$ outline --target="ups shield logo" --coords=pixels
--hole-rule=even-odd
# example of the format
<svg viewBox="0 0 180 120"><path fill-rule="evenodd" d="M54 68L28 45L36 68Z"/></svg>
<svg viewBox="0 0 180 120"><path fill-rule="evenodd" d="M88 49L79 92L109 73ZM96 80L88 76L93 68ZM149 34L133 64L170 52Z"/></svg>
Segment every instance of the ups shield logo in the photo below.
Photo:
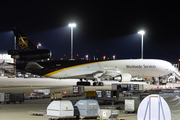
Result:
<svg viewBox="0 0 180 120"><path fill-rule="evenodd" d="M19 37L19 47L23 49L27 47L28 47L28 38L26 37Z"/></svg>

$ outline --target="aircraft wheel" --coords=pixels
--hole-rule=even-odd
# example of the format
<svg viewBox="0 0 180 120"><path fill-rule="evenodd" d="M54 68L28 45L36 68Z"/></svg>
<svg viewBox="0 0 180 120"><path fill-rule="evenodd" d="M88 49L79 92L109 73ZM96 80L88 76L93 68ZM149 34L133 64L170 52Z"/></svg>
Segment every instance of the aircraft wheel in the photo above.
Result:
<svg viewBox="0 0 180 120"><path fill-rule="evenodd" d="M99 85L98 82L93 82L93 86L98 86Z"/></svg>
<svg viewBox="0 0 180 120"><path fill-rule="evenodd" d="M104 86L104 83L103 82L99 82L99 86Z"/></svg>
<svg viewBox="0 0 180 120"><path fill-rule="evenodd" d="M84 82L85 87L86 86L90 86L90 82Z"/></svg>
<svg viewBox="0 0 180 120"><path fill-rule="evenodd" d="M79 86L83 85L86 86L90 86L90 82L77 82L77 87L79 84Z"/></svg>
<svg viewBox="0 0 180 120"><path fill-rule="evenodd" d="M77 82L77 86L80 85L82 85L82 82Z"/></svg>
<svg viewBox="0 0 180 120"><path fill-rule="evenodd" d="M96 82L93 82L93 86L96 86Z"/></svg>

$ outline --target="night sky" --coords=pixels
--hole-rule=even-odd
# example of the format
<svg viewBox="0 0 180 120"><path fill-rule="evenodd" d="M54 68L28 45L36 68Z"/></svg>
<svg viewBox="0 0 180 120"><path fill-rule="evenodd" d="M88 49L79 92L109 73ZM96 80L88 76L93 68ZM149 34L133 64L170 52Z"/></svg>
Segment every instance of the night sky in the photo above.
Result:
<svg viewBox="0 0 180 120"><path fill-rule="evenodd" d="M107 2L99 0L95 1L91 0L53 0L49 1L41 0L25 0L21 1L17 0L1 1L0 8L1 17L0 18L0 51L6 51L14 48L12 28L17 27L21 29L30 39L35 45L39 42L43 45L39 49L51 49L53 57L59 58L65 55L70 58L70 28L67 24L75 22L77 26L74 30L74 57L78 54L80 59L87 54L89 55L89 59L93 59L93 55L94 57L101 59L105 54L106 58L112 59L113 55L116 55L116 59L136 59L141 57L141 35L136 33L142 29L147 33L144 36L144 59L162 59L173 63L177 63L180 57L179 55L180 51L179 47L180 43L180 9L177 3L164 2L160 4L153 2L137 2L133 3L129 2L115 2L112 0Z"/></svg>

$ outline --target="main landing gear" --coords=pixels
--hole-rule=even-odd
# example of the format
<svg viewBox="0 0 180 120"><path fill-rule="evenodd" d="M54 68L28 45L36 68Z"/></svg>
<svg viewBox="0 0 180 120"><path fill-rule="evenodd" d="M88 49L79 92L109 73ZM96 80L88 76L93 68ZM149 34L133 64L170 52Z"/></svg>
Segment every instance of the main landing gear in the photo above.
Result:
<svg viewBox="0 0 180 120"><path fill-rule="evenodd" d="M81 85L86 86L90 86L90 82L77 82L77 87L79 85L80 86Z"/></svg>
<svg viewBox="0 0 180 120"><path fill-rule="evenodd" d="M104 86L104 83L102 82L93 82L93 86Z"/></svg>
<svg viewBox="0 0 180 120"><path fill-rule="evenodd" d="M85 86L90 86L91 85L90 82L86 81L87 82L83 82L83 80L81 78L79 82L77 82L77 86L82 86L80 85Z"/></svg>
<svg viewBox="0 0 180 120"><path fill-rule="evenodd" d="M79 86L82 86L80 85L85 86L90 86L91 84L91 83L87 81L85 82L81 81L83 80L81 78L80 81L76 83L78 87ZM104 86L104 83L102 82L93 82L93 86Z"/></svg>

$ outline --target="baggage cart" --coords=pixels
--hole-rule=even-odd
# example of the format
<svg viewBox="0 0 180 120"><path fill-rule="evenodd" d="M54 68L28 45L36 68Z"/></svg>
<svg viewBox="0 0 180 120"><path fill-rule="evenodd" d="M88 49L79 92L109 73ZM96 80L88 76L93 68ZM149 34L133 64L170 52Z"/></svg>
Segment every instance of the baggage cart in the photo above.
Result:
<svg viewBox="0 0 180 120"><path fill-rule="evenodd" d="M9 104L10 102L10 93L0 93L0 103L5 104L5 103Z"/></svg>
<svg viewBox="0 0 180 120"><path fill-rule="evenodd" d="M112 118L117 119L118 116L120 111L119 110L109 109L98 109L98 113L100 117L100 119L110 119L108 118L114 119Z"/></svg>
<svg viewBox="0 0 180 120"><path fill-rule="evenodd" d="M29 111L30 114L34 116L43 116L47 113L44 111Z"/></svg>
<svg viewBox="0 0 180 120"><path fill-rule="evenodd" d="M73 93L75 96L79 96L84 95L84 86L73 86Z"/></svg>
<svg viewBox="0 0 180 120"><path fill-rule="evenodd" d="M24 93L10 93L10 102L15 102L13 103L19 102L21 105L24 101Z"/></svg>

